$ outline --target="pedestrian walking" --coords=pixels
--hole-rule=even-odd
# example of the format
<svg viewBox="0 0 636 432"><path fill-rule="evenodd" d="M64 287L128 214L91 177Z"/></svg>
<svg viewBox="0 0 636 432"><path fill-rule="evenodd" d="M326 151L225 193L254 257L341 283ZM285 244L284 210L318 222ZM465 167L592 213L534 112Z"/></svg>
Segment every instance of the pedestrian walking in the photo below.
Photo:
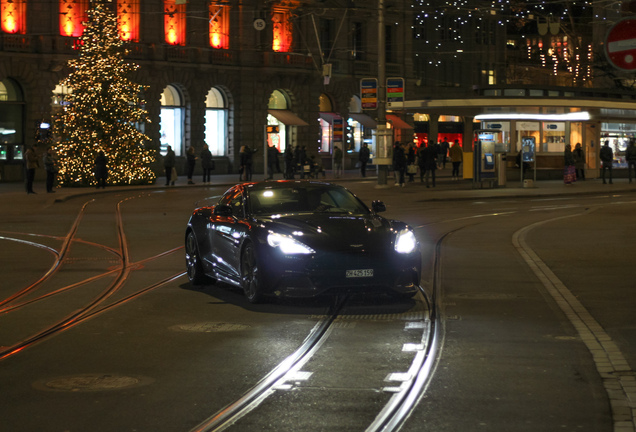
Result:
<svg viewBox="0 0 636 432"><path fill-rule="evenodd" d="M247 146L242 146L240 153L240 161L241 167L240 172L242 176L239 180L248 181L252 181L252 174L253 154L257 151Z"/></svg>
<svg viewBox="0 0 636 432"><path fill-rule="evenodd" d="M269 144L267 151L267 159L268 179L274 179L274 173L278 171L279 163L278 159L280 152L277 147L276 148L273 144Z"/></svg>
<svg viewBox="0 0 636 432"><path fill-rule="evenodd" d="M97 184L96 183L96 188L105 188L108 175L108 159L103 151L99 151L99 152L95 159L94 164L94 172Z"/></svg>
<svg viewBox="0 0 636 432"><path fill-rule="evenodd" d="M37 144L33 144L25 153L26 165L26 188L27 194L33 194L37 193L33 189L33 184L35 176L35 172L38 167L39 169L39 158L37 154Z"/></svg>
<svg viewBox="0 0 636 432"><path fill-rule="evenodd" d="M440 152L439 155L441 167L444 168L447 162L448 155L450 148L450 144L445 137L444 140L441 144Z"/></svg>
<svg viewBox="0 0 636 432"><path fill-rule="evenodd" d="M424 168L424 176L427 189L430 187L429 178L432 179L432 186L436 188L436 171L438 164L437 160L439 153L437 148L433 145L429 145L428 147L424 148L420 154L423 159L421 163Z"/></svg>
<svg viewBox="0 0 636 432"><path fill-rule="evenodd" d="M573 184L576 180L576 176L575 163L574 156L570 144L566 144L564 154L564 183L567 185Z"/></svg>
<svg viewBox="0 0 636 432"><path fill-rule="evenodd" d="M612 173L613 163L613 151L609 145L609 141L607 139L604 144L600 150L600 157L602 164L602 174L603 184L606 184L606 171L609 170L609 184L613 184L613 177Z"/></svg>
<svg viewBox="0 0 636 432"><path fill-rule="evenodd" d="M632 183L632 175L636 176L636 139L632 138L626 151L626 160L628 167L629 183Z"/></svg>
<svg viewBox="0 0 636 432"><path fill-rule="evenodd" d="M177 174L175 166L175 160L176 162L175 154L170 145L167 145L167 153L164 159L164 167L166 179L166 186L170 185L168 184L174 185L177 178Z"/></svg>
<svg viewBox="0 0 636 432"><path fill-rule="evenodd" d="M408 182L414 182L414 177L417 172L416 157L416 151L413 143L409 143L406 149L407 166L407 170L406 172L409 178Z"/></svg>
<svg viewBox="0 0 636 432"><path fill-rule="evenodd" d="M461 147L459 144L458 140L455 140L453 144L449 150L449 154L452 166L452 180L459 180L459 168L463 160L463 152Z"/></svg>
<svg viewBox="0 0 636 432"><path fill-rule="evenodd" d="M53 147L49 147L44 157L44 165L46 172L46 189L47 193L54 193L55 191L53 190L55 179L57 172L57 158L54 152Z"/></svg>
<svg viewBox="0 0 636 432"><path fill-rule="evenodd" d="M370 151L366 142L365 141L360 149L359 156L359 158L361 175L362 177L366 177L366 167L370 158Z"/></svg>
<svg viewBox="0 0 636 432"><path fill-rule="evenodd" d="M343 172L342 167L343 152L342 151L339 146L335 146L334 149L333 159L334 173L334 177L336 178L340 178Z"/></svg>
<svg viewBox="0 0 636 432"><path fill-rule="evenodd" d="M190 146L186 153L186 161L188 185L194 185L193 179L193 175L195 168L197 158L194 147Z"/></svg>
<svg viewBox="0 0 636 432"><path fill-rule="evenodd" d="M403 145L397 140L394 145L393 152L393 167L395 178L395 186L405 187L405 176L407 164L405 150Z"/></svg>
<svg viewBox="0 0 636 432"><path fill-rule="evenodd" d="M207 145L204 145L200 155L202 168L203 172L202 181L205 184L209 184L211 181L211 172L215 167L215 163L213 159L212 154Z"/></svg>
<svg viewBox="0 0 636 432"><path fill-rule="evenodd" d="M582 149L581 143L577 143L573 152L576 174L576 180L585 180L585 155Z"/></svg>
<svg viewBox="0 0 636 432"><path fill-rule="evenodd" d="M285 170L284 179L293 179L294 177L295 166L294 161L294 154L289 144L285 149L284 154Z"/></svg>

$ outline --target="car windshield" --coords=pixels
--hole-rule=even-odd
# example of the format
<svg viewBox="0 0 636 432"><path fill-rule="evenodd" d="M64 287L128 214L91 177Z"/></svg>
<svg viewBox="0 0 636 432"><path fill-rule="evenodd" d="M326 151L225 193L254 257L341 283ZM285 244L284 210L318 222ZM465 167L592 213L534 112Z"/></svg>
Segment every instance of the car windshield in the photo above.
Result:
<svg viewBox="0 0 636 432"><path fill-rule="evenodd" d="M250 188L249 192L250 212L255 215L264 215L298 213L320 213L324 212L354 214L368 214L369 210L363 203L347 190L341 187L325 184L316 184L300 182L292 183L278 183L271 186L266 185Z"/></svg>

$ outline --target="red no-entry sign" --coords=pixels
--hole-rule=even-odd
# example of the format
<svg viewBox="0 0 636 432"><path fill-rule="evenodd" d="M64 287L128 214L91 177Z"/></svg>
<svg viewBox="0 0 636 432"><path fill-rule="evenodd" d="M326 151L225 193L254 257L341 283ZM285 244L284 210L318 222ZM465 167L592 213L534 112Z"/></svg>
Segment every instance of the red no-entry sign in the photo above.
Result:
<svg viewBox="0 0 636 432"><path fill-rule="evenodd" d="M625 18L614 25L610 30L607 35L605 43L607 57L610 63L615 67L622 70L631 71L636 71L636 19L632 18Z"/></svg>

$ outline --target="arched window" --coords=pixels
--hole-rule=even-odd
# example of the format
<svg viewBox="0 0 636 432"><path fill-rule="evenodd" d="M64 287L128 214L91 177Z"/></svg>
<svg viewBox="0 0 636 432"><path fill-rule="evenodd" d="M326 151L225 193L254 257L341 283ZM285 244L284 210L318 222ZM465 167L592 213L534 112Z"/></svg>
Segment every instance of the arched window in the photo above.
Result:
<svg viewBox="0 0 636 432"><path fill-rule="evenodd" d="M22 89L17 83L10 79L6 79L0 82L0 119L3 119L0 123L0 162L8 160L18 160L23 158L23 131L24 101Z"/></svg>
<svg viewBox="0 0 636 432"><path fill-rule="evenodd" d="M213 156L223 156L227 154L227 131L228 113L226 99L221 91L213 87L208 93L206 99L205 128L205 141Z"/></svg>
<svg viewBox="0 0 636 432"><path fill-rule="evenodd" d="M268 114L267 119L267 125L278 126L279 133L275 134L268 134L267 138L268 142L268 145L274 145L281 152L285 151L286 135L286 128L284 123L276 117L271 114ZM268 109L273 110L288 110L288 103L287 96L282 92L276 89L270 96L268 105Z"/></svg>
<svg viewBox="0 0 636 432"><path fill-rule="evenodd" d="M177 156L181 156L184 152L183 145L183 132L184 116L185 112L184 105L181 95L177 88L169 84L164 90L161 96L160 133L160 153L164 156L167 152L167 146L170 145Z"/></svg>

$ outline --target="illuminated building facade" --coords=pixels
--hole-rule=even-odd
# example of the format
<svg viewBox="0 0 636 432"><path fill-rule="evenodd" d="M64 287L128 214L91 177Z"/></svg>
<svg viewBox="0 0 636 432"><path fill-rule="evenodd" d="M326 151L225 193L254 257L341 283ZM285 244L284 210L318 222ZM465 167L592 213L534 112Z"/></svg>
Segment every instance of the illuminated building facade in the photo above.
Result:
<svg viewBox="0 0 636 432"><path fill-rule="evenodd" d="M151 144L162 156L170 144L183 164L186 149L193 145L198 152L205 144L213 151L217 173L236 172L241 144L257 148L255 170L259 173L265 142L272 143L283 153L287 147L305 146L308 154L322 158L327 169L335 144L355 153L365 139L372 142L376 113L362 110L359 95L360 78L378 76L377 3L356 1L344 6L341 1L279 0L265 2L254 0L112 0L107 6L117 14L120 38L128 42L126 59L140 66L131 78L146 88L144 97L151 122L138 126L151 140ZM82 33L90 0L0 0L0 181L17 181L23 178L23 150L35 142L51 145L51 135L46 126L65 103L65 96L73 90L57 85L69 72L67 61L76 57L76 37ZM410 78L412 74L410 9L408 2L386 0L386 25L393 43L382 48L393 54L386 66L388 75ZM279 132L274 136L265 132L266 125L277 125ZM159 155L155 172L162 173L162 159Z"/></svg>

